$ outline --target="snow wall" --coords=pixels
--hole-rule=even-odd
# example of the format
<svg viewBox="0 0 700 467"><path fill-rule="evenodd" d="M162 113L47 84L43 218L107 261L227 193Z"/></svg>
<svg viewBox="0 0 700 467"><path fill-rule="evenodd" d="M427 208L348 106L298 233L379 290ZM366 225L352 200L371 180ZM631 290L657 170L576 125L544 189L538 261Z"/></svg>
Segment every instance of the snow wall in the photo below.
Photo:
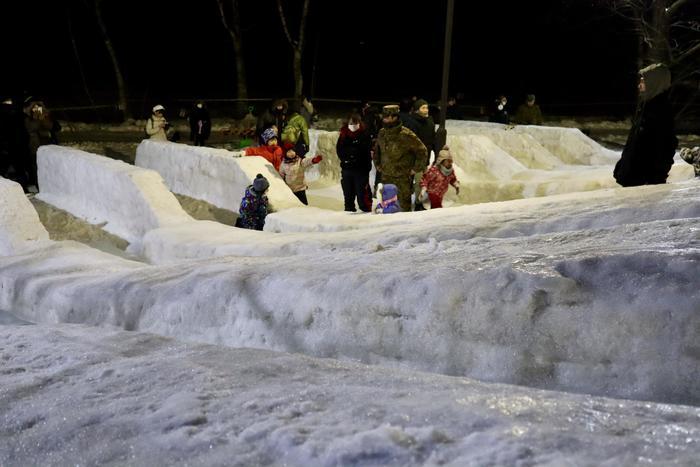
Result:
<svg viewBox="0 0 700 467"><path fill-rule="evenodd" d="M206 201L217 207L237 213L246 188L259 172L270 181L270 188L267 194L272 210L276 211L303 206L281 178L273 166L261 157L241 157L243 153L205 147L198 147L174 143L143 140L137 148L135 165L155 170L162 176L171 191L197 199Z"/></svg>
<svg viewBox="0 0 700 467"><path fill-rule="evenodd" d="M30 242L35 242L49 239L48 233L40 221L36 211L25 195L21 186L16 182L0 177L0 255L12 255L22 250Z"/></svg>
<svg viewBox="0 0 700 467"><path fill-rule="evenodd" d="M66 147L51 145L40 147L38 151L38 173L40 189L39 199L66 211L93 224L103 224L103 229L132 243L137 242L151 229L194 221L184 211L175 197L168 189L159 174L155 171L137 167L105 157Z"/></svg>

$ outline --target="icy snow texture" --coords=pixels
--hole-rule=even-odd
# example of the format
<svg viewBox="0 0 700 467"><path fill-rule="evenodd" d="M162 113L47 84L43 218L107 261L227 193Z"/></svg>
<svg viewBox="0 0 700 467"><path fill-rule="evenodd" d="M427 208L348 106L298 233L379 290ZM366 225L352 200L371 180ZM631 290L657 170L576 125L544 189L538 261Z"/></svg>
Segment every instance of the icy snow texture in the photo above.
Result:
<svg viewBox="0 0 700 467"><path fill-rule="evenodd" d="M697 357L700 293L697 287L700 187L693 181L682 184L610 190L387 216L341 214L353 224L362 219L379 222L349 232L285 234L250 232L203 221L150 231L143 242L157 261L180 260L187 256L204 259L137 268L129 262L113 260L108 268L96 269L95 263L105 263L104 255L57 244L12 257L0 258L0 306L32 321L90 323L158 333L196 341L279 350L476 377L481 379L600 394L671 401L700 403L700 361ZM328 220L325 211L310 209L319 225Z"/></svg>
<svg viewBox="0 0 700 467"><path fill-rule="evenodd" d="M242 153L205 147L198 147L174 143L145 140L137 147L136 165L157 171L163 178L172 192L206 201L220 208L238 213L241 201L246 189L259 172L269 180L270 188L267 194L272 210L281 210L303 206L281 178L273 166L261 157L241 157Z"/></svg>
<svg viewBox="0 0 700 467"><path fill-rule="evenodd" d="M11 255L16 254L31 243L49 239L48 233L41 223L37 214L18 183L0 177L0 255Z"/></svg>
<svg viewBox="0 0 700 467"><path fill-rule="evenodd" d="M104 157L65 147L51 145L39 147L38 154L39 182L41 190L37 197L43 201L62 209L93 224L103 224L105 230L132 243L138 242L147 231L161 226L181 224L193 219L183 211L175 196L168 190L158 173Z"/></svg>
<svg viewBox="0 0 700 467"><path fill-rule="evenodd" d="M0 465L177 465L250 466L255 465L336 466L341 465L566 466L697 465L700 440L700 409L551 392L401 370L388 371L381 368L252 349L232 349L179 342L150 334L77 326L18 326L0 326L0 353L2 381L0 388Z"/></svg>

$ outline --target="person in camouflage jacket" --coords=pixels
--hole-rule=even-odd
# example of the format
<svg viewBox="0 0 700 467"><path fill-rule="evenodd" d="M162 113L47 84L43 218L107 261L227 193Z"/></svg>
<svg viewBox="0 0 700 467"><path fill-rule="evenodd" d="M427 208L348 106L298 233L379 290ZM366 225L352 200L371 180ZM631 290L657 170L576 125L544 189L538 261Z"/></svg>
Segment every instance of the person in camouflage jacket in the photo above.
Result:
<svg viewBox="0 0 700 467"><path fill-rule="evenodd" d="M700 178L700 146L697 146L693 148L685 148L681 149L680 153L680 157L685 161L690 164L694 167L695 176Z"/></svg>
<svg viewBox="0 0 700 467"><path fill-rule="evenodd" d="M378 133L375 155L375 165L381 174L383 183L397 186L399 204L410 211L413 176L425 169L424 163L428 157L427 149L418 137L410 130L402 125L399 119L399 105L388 105L383 108L382 115L383 127Z"/></svg>

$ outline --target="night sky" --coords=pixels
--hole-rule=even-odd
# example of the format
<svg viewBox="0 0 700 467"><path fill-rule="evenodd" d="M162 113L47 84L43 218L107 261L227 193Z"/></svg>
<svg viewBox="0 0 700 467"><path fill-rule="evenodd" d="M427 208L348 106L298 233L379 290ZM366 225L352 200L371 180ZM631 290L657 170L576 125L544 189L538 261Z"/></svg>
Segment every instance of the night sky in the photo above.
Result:
<svg viewBox="0 0 700 467"><path fill-rule="evenodd" d="M463 92L466 104L486 104L502 92L518 103L526 93L535 93L543 107L574 106L584 110L601 102L616 110L635 99L636 44L629 24L586 1L565 0L509 1L456 1L449 93ZM316 98L396 100L406 95L417 95L433 101L439 99L440 89L446 1L367 1L312 0L304 59L306 91ZM122 65L132 100L235 98L235 72L231 42L220 21L215 0L166 1L104 0L103 14ZM69 16L90 92L97 103L111 103L117 100L111 65L94 18L83 0L25 1L10 15L26 26L23 32L4 30L3 45L7 66L0 77L1 93L29 92L57 105L84 105L88 103L70 39ZM292 94L291 52L284 38L274 0L240 0L250 97L267 98ZM286 1L294 34L301 0ZM311 90L313 65L316 69Z"/></svg>

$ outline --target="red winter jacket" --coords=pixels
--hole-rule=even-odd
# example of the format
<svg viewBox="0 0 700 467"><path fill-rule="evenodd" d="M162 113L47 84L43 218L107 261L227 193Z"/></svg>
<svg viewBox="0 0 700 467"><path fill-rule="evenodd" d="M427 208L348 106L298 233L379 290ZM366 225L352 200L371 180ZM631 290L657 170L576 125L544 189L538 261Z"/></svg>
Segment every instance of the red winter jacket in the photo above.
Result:
<svg viewBox="0 0 700 467"><path fill-rule="evenodd" d="M245 156L260 156L264 158L273 165L275 169L279 172L281 164L284 158L282 148L276 145L275 146L263 145L265 146L249 147L245 149Z"/></svg>
<svg viewBox="0 0 700 467"><path fill-rule="evenodd" d="M453 170L448 176L443 175L438 165L433 165L424 174L419 185L423 188L426 188L426 191L430 194L438 195L441 199L447 191L450 184L456 188L460 185Z"/></svg>

